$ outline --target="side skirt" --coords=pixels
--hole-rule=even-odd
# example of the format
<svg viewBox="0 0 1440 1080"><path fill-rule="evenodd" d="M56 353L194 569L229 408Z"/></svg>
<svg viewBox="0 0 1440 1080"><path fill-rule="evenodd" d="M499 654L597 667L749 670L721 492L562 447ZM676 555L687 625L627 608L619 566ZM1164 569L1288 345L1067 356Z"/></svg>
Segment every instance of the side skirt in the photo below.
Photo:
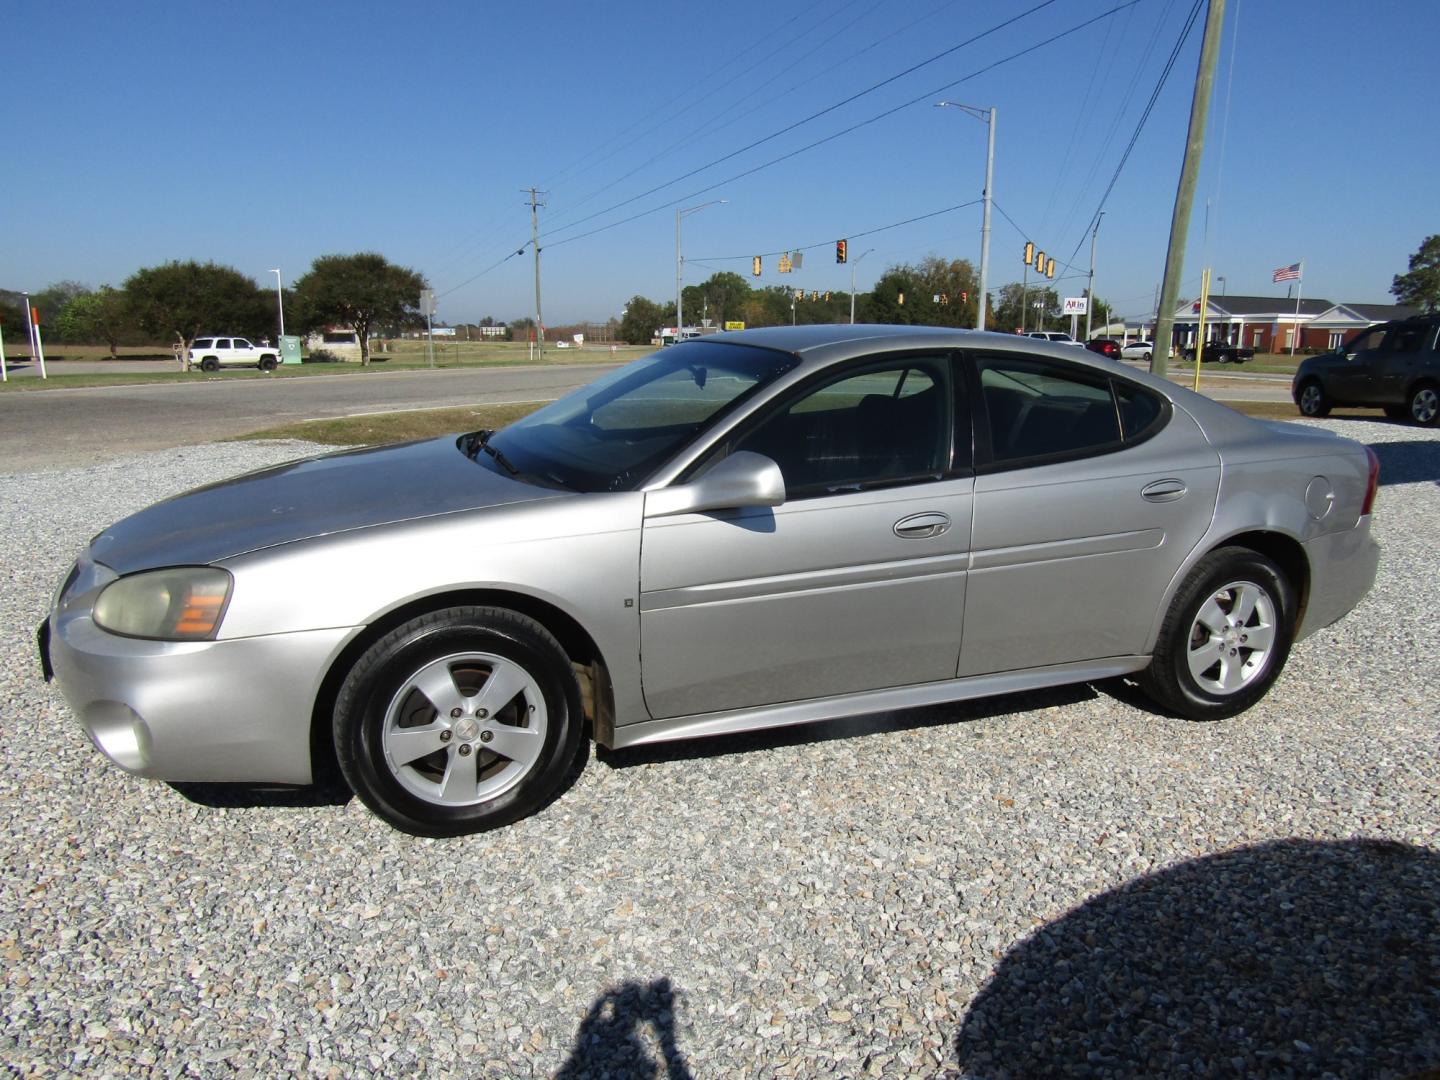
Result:
<svg viewBox="0 0 1440 1080"><path fill-rule="evenodd" d="M750 709L717 712L635 723L615 727L606 746L616 749L669 741L738 733L952 702L1110 678L1140 671L1150 663L1150 656L1123 656L893 688Z"/></svg>

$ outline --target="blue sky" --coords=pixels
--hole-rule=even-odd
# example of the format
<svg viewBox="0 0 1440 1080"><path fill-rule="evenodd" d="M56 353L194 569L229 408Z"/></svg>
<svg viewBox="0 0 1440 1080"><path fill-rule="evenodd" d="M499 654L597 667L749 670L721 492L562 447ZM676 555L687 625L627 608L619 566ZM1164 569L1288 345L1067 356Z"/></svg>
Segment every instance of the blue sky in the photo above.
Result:
<svg viewBox="0 0 1440 1080"><path fill-rule="evenodd" d="M684 219L687 283L726 268L750 276L749 256L815 244L799 274L780 276L770 255L759 283L848 290L851 270L834 264L833 240L849 236L862 290L889 265L935 254L979 260L979 204L864 237L857 234L980 198L986 125L934 100L998 107L991 287L1019 278L1026 237L1082 274L1088 264L1088 226L1193 4L1188 0L1104 0L998 0L831 0L825 3L533 3L79 3L6 0L9 143L0 287L34 290L61 279L118 284L138 267L186 258L226 263L264 283L277 265L291 282L319 255L372 249L425 274L437 291L441 319L513 318L534 312L531 253L501 261L530 239L526 187L549 191L541 217L545 322L604 321L633 295L674 296L675 207L728 199ZM1304 258L1304 296L1379 303L1424 237L1440 231L1440 151L1433 137L1440 5L1230 0L1182 293L1194 293L1207 262L1232 294L1285 295L1270 271ZM1148 311L1160 281L1203 24L1203 10L1107 203L1098 243L1096 290L1127 314ZM715 166L704 166L950 50L939 59ZM765 163L868 120L862 127L771 166ZM1084 292L1080 278L1058 284L1062 296Z"/></svg>

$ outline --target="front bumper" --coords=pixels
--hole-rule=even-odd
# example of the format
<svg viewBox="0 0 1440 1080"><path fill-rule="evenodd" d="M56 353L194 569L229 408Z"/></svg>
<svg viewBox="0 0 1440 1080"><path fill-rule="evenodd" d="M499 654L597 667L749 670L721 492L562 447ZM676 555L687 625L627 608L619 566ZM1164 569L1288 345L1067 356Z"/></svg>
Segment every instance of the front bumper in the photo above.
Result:
<svg viewBox="0 0 1440 1080"><path fill-rule="evenodd" d="M94 745L121 768L143 777L171 781L249 782L304 784L312 781L310 740L312 713L322 679L339 650L359 628L337 628L206 642L159 642L121 637L100 629L91 620L87 606L81 610L57 608L40 631L41 667L53 672L61 692Z"/></svg>

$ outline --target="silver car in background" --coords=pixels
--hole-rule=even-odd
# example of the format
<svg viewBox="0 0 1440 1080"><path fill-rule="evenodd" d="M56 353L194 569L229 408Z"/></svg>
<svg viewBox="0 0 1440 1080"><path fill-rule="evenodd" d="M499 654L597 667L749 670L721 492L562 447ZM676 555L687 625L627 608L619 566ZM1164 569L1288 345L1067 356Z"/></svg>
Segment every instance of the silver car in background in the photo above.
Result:
<svg viewBox="0 0 1440 1080"><path fill-rule="evenodd" d="M622 368L504 429L303 460L183 494L125 519L94 538L63 584L40 634L42 660L95 745L123 769L160 780L306 783L332 759L361 800L393 826L421 835L454 835L505 824L545 804L580 758L587 729L607 748L794 724L1118 676L1134 676L1161 709L1201 721L1232 716L1259 700L1280 673L1292 642L1346 614L1372 586L1379 553L1369 531L1379 463L1367 448L1317 429L1256 420L1088 351L1006 335L911 327L821 326L734 332L676 345Z"/></svg>

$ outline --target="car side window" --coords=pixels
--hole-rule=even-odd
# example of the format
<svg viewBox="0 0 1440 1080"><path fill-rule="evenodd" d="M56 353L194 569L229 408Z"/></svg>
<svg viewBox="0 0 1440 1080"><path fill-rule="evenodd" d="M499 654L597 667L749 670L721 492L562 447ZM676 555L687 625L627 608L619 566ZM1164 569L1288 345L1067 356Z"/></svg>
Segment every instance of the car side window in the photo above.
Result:
<svg viewBox="0 0 1440 1080"><path fill-rule="evenodd" d="M192 345L192 349L207 349L211 347L211 339L205 338L195 339Z"/></svg>
<svg viewBox="0 0 1440 1080"><path fill-rule="evenodd" d="M761 453L779 463L789 499L829 494L844 490L881 486L943 476L949 466L951 415L947 357L902 359L852 371L805 391L740 438L730 449Z"/></svg>
<svg viewBox="0 0 1440 1080"><path fill-rule="evenodd" d="M1122 442L1121 416L1109 377L1043 360L991 356L979 360L979 380L993 461L1000 464L1118 449ZM1163 406L1137 388L1130 390L1132 421L1139 431L1157 419Z"/></svg>
<svg viewBox="0 0 1440 1080"><path fill-rule="evenodd" d="M214 347L218 349L226 349L230 348L230 339L216 339Z"/></svg>
<svg viewBox="0 0 1440 1080"><path fill-rule="evenodd" d="M1412 353L1417 352L1421 349L1424 338L1425 328L1418 326L1399 327L1391 336L1391 345L1389 351L1397 353Z"/></svg>
<svg viewBox="0 0 1440 1080"><path fill-rule="evenodd" d="M1387 333L1386 328L1378 328L1360 334L1354 338L1345 346L1344 350L1347 355L1357 355L1363 352L1378 350L1384 343Z"/></svg>
<svg viewBox="0 0 1440 1080"><path fill-rule="evenodd" d="M233 343L233 347L238 349L245 348L252 348L251 343L245 339L234 339Z"/></svg>

